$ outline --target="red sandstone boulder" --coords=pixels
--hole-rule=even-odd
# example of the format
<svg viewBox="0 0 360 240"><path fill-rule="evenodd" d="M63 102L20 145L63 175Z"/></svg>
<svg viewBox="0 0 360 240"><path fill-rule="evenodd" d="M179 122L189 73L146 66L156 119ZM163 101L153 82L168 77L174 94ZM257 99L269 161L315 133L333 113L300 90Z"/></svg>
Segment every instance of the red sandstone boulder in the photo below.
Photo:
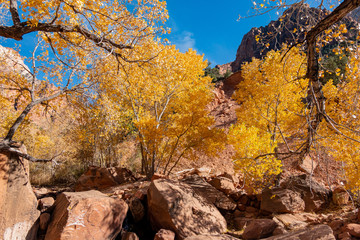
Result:
<svg viewBox="0 0 360 240"><path fill-rule="evenodd" d="M188 185L184 183L167 179L159 179L152 182L148 191L148 211L150 220L154 230L165 229L172 230L176 235L176 239L183 239L190 236L194 236L204 234L212 235L221 234L226 231L227 225L224 218L216 208L216 207L199 195Z"/></svg>
<svg viewBox="0 0 360 240"><path fill-rule="evenodd" d="M50 224L47 231L45 239L48 240L62 240L85 239L101 240L106 239L114 239L121 230L123 221L125 218L128 208L127 204L123 200L111 198L99 191L91 190L92 191L70 193L72 192L66 192L59 195L55 202L55 207Z"/></svg>
<svg viewBox="0 0 360 240"><path fill-rule="evenodd" d="M153 181L159 179L169 179L169 176L157 173L156 173L151 177L151 181Z"/></svg>
<svg viewBox="0 0 360 240"><path fill-rule="evenodd" d="M347 224L344 230L344 232L349 232L351 236L355 237L360 238L360 224L350 223L351 224Z"/></svg>
<svg viewBox="0 0 360 240"><path fill-rule="evenodd" d="M169 230L161 229L156 233L156 234L154 238L154 240L174 240L175 238L175 233Z"/></svg>
<svg viewBox="0 0 360 240"><path fill-rule="evenodd" d="M233 220L233 226L235 229L236 230L243 230L245 226L249 224L253 219L244 217L235 217Z"/></svg>
<svg viewBox="0 0 360 240"><path fill-rule="evenodd" d="M40 230L41 230L45 231L47 228L50 222L51 216L49 213L43 213L40 215L39 222L39 226Z"/></svg>
<svg viewBox="0 0 360 240"><path fill-rule="evenodd" d="M343 188L337 188L333 190L332 200L335 205L346 205L348 202L350 197L347 191Z"/></svg>
<svg viewBox="0 0 360 240"><path fill-rule="evenodd" d="M122 236L121 240L139 240L139 237L135 234L137 233L132 232L128 232L126 233Z"/></svg>
<svg viewBox="0 0 360 240"><path fill-rule="evenodd" d="M135 222L139 222L140 221L144 218L145 214L145 209L140 199L133 197L134 198L130 199L129 205L129 209Z"/></svg>
<svg viewBox="0 0 360 240"><path fill-rule="evenodd" d="M314 160L308 155L306 156L305 156L299 164L299 169L309 174L312 174L317 166L317 162Z"/></svg>
<svg viewBox="0 0 360 240"><path fill-rule="evenodd" d="M234 192L235 192L235 188L234 183L233 181L226 177L216 177L209 182L212 186L213 186L218 190L228 195Z"/></svg>
<svg viewBox="0 0 360 240"><path fill-rule="evenodd" d="M305 204L301 197L300 193L295 192L288 189L276 188L267 189L262 192L261 210L262 210L274 213L289 213L302 212L305 208Z"/></svg>
<svg viewBox="0 0 360 240"><path fill-rule="evenodd" d="M326 189L323 185L319 183L312 178L305 174L301 175L293 176L288 179L281 184L282 188L289 189L296 192L301 194L301 196L305 203L305 212L314 212L318 211L322 209L328 205L330 201L330 191Z"/></svg>
<svg viewBox="0 0 360 240"><path fill-rule="evenodd" d="M50 197L44 197L46 198L39 199L38 202L38 206L39 210L44 211L52 206L53 206L54 202L55 202L54 198Z"/></svg>
<svg viewBox="0 0 360 240"><path fill-rule="evenodd" d="M334 232L338 232L344 224L344 219L339 219L335 220L331 222L328 224Z"/></svg>
<svg viewBox="0 0 360 240"><path fill-rule="evenodd" d="M304 217L298 215L286 214L279 214L281 215L276 215L274 218L274 220L278 220L284 226L289 230L295 230L304 228L308 226L309 225Z"/></svg>
<svg viewBox="0 0 360 240"><path fill-rule="evenodd" d="M115 186L126 183L130 183L136 181L136 179L133 175L131 171L125 168L119 168L115 167L111 168L103 168L97 167L91 166L93 167L89 167L88 171L83 174L78 180L75 185L75 191L85 191L94 189L97 190L101 190L106 189L110 187Z"/></svg>
<svg viewBox="0 0 360 240"><path fill-rule="evenodd" d="M112 168L108 168L108 170L118 184L122 184L135 182L136 180L136 178L130 170L126 168L114 167L110 167Z"/></svg>
<svg viewBox="0 0 360 240"><path fill-rule="evenodd" d="M36 188L33 190L35 194L38 199L45 197L49 192L50 191L46 188L40 188L38 189Z"/></svg>
<svg viewBox="0 0 360 240"><path fill-rule="evenodd" d="M75 185L75 191L85 191L93 189L100 190L108 188L114 186L118 185L114 178L108 170L109 169L103 168L93 167L89 167L88 171L86 172L82 175L80 177L77 181Z"/></svg>
<svg viewBox="0 0 360 240"><path fill-rule="evenodd" d="M223 177L227 178L233 182L234 184L238 184L239 182L239 177L234 175L227 172L225 172L218 176L219 177Z"/></svg>
<svg viewBox="0 0 360 240"><path fill-rule="evenodd" d="M276 222L270 219L255 219L250 222L246 227L242 236L243 239L247 240L254 239L258 239L271 236L273 232L277 226Z"/></svg>
<svg viewBox="0 0 360 240"><path fill-rule="evenodd" d="M36 234L36 228L35 223L40 214L40 213L37 209L37 200L29 181L29 168L28 161L14 156L8 153L0 154L0 239L8 240L9 239L34 239ZM22 145L19 150L26 152L26 148Z"/></svg>

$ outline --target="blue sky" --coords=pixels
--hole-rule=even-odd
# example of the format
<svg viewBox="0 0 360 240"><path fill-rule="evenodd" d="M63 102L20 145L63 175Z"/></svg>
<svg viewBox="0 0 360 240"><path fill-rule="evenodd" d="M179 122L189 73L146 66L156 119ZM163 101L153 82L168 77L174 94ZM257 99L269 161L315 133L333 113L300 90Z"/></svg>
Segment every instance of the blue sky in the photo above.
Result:
<svg viewBox="0 0 360 240"><path fill-rule="evenodd" d="M192 48L205 55L205 59L209 60L213 66L217 64L224 64L235 60L237 49L241 42L243 36L253 27L265 26L277 16L274 12L271 17L269 14L238 20L239 15L244 16L249 16L252 5L252 1L248 0L224 0L220 1L208 0L167 0L167 6L170 18L167 25L173 30L167 38L184 53L188 48Z"/></svg>

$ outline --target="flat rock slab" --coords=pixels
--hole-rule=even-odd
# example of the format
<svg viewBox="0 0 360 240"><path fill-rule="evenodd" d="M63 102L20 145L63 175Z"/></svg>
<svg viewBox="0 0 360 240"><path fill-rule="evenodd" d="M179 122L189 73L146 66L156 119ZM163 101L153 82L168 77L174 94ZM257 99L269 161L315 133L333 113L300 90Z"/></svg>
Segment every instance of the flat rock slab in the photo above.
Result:
<svg viewBox="0 0 360 240"><path fill-rule="evenodd" d="M304 218L296 215L288 214L282 214L280 215L276 215L275 218L281 222L287 228L285 229L291 230L300 229L304 228L308 226L308 223L306 223Z"/></svg>
<svg viewBox="0 0 360 240"><path fill-rule="evenodd" d="M201 235L193 236L185 238L185 240L238 240L238 238L233 237L229 235L224 234L222 235Z"/></svg>
<svg viewBox="0 0 360 240"><path fill-rule="evenodd" d="M274 236L272 237L266 238L266 240L336 240L336 239L331 228L327 225L318 225L312 227L281 235Z"/></svg>
<svg viewBox="0 0 360 240"><path fill-rule="evenodd" d="M109 239L114 239L122 229L122 224L128 210L128 206L123 200L119 199L111 198L104 194L95 190L83 192L64 192L58 196L55 202L55 207L50 224L49 224L45 239L48 240L62 240L85 239L100 240Z"/></svg>
<svg viewBox="0 0 360 240"><path fill-rule="evenodd" d="M235 202L231 199L227 197L224 193L220 191L208 183L201 177L197 175L194 175L187 177L185 179L181 180L186 183L192 187L196 193L200 195L216 206L218 209L227 210L235 210L236 206L237 206Z"/></svg>

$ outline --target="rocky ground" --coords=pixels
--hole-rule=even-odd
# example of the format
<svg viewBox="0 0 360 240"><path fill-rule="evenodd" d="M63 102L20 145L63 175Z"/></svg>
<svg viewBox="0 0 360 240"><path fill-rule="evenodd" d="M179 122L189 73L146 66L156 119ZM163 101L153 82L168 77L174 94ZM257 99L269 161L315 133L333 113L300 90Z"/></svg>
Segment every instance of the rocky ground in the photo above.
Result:
<svg viewBox="0 0 360 240"><path fill-rule="evenodd" d="M210 175L208 169L190 169L170 178L156 174L151 181L136 177L128 170L123 168L102 168L92 167L81 177L73 188L59 189L33 188L38 200L38 208L41 213L36 223L37 229L37 239L147 239L167 240L180 239L278 239L359 239L360 229L358 211L351 201L347 192L341 188L330 190L306 174L295 175L284 179L279 186L265 190L258 194L249 194L242 189L237 178L230 174Z"/></svg>

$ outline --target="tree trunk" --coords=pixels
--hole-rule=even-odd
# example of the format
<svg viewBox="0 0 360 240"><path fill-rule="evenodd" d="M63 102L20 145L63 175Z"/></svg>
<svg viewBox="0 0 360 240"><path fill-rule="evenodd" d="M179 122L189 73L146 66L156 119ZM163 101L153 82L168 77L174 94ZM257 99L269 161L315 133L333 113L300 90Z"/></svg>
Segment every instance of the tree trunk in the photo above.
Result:
<svg viewBox="0 0 360 240"><path fill-rule="evenodd" d="M349 13L353 10L360 6L360 0L345 0L330 14L322 20L314 27L307 33L306 39L308 50L307 73L307 77L309 80L309 94L311 97L309 122L308 133L308 138L306 147L305 152L309 152L312 144L314 142L316 133L320 124L324 117L324 114L326 114L325 103L325 99L324 95L322 91L322 84L319 79L319 72L318 59L316 51L316 43L318 35L345 17Z"/></svg>

